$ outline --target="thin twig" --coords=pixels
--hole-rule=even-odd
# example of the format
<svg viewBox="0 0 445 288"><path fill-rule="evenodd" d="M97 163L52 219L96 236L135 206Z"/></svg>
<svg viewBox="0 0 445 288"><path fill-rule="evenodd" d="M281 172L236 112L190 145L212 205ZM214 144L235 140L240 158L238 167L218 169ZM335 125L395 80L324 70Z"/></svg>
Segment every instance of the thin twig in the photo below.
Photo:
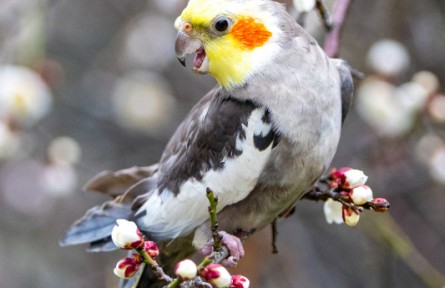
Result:
<svg viewBox="0 0 445 288"><path fill-rule="evenodd" d="M332 30L333 28L332 20L328 10L326 6L324 4L322 0L316 0L316 8L319 13L322 20L325 28L328 32Z"/></svg>
<svg viewBox="0 0 445 288"><path fill-rule="evenodd" d="M318 185L314 185L311 190L305 194L302 198L303 199L314 201L325 201L329 199L340 202L341 204L350 208L356 213L362 212L364 209L371 210L378 212L386 212L390 207L390 203L386 201L384 202L367 202L361 205L357 205L351 202L348 196L343 193L346 193L337 188L331 188L329 182L329 178L323 178L318 181Z"/></svg>
<svg viewBox="0 0 445 288"><path fill-rule="evenodd" d="M278 233L277 224L277 219L273 219L275 220L271 223L272 233L272 253L274 254L278 254L277 243L276 245Z"/></svg>
<svg viewBox="0 0 445 288"><path fill-rule="evenodd" d="M219 235L218 230L219 226L217 220L217 212L218 198L210 188L206 188L206 194L209 201L210 205L208 208L209 213L210 217L212 235L214 242L214 250L216 251L222 248L222 237Z"/></svg>
<svg viewBox="0 0 445 288"><path fill-rule="evenodd" d="M175 282L176 281L166 274L156 261L148 255L147 251L143 248L141 248L136 249L136 250L143 259L146 264L150 266L151 269L158 279L158 280L163 282L164 283L169 284L168 287L178 287L176 286L170 286L171 284Z"/></svg>

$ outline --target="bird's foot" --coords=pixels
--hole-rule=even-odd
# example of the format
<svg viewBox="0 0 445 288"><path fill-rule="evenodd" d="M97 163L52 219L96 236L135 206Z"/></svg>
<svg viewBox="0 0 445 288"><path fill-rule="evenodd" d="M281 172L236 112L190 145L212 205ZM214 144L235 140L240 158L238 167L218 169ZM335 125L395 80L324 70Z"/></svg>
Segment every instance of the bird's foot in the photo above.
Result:
<svg viewBox="0 0 445 288"><path fill-rule="evenodd" d="M233 267L237 266L238 262L239 262L240 258L244 256L244 249L240 238L239 238L224 231L220 231L219 234L220 235L222 244L226 246L229 252L229 256L225 258L222 262L223 266ZM207 242L201 250L204 255L210 255L214 250L214 240L212 239Z"/></svg>

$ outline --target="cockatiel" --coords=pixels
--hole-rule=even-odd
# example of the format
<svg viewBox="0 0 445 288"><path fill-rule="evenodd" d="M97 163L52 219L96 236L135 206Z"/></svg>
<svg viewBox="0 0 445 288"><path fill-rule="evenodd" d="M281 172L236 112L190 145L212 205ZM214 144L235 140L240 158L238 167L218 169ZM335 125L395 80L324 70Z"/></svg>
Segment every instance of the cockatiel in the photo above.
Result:
<svg viewBox="0 0 445 288"><path fill-rule="evenodd" d="M219 198L219 227L228 233L244 237L263 228L288 211L307 192L329 166L336 151L340 136L342 123L348 111L352 97L353 87L350 70L343 61L329 58L315 41L286 11L282 4L269 0L191 0L174 25L179 29L175 47L178 58L185 65L185 55L194 53L193 70L200 74L211 74L219 84L200 100L172 136L158 164L99 174L86 185L86 190L97 191L113 196L113 200L91 209L69 229L61 245L89 243L91 251L105 251L115 249L110 236L116 219L123 218L135 221L140 229L149 239L169 244L160 250L165 254L161 261L167 258L183 257L201 247L209 240L207 187L211 188ZM134 282L124 280L121 287L130 287Z"/></svg>

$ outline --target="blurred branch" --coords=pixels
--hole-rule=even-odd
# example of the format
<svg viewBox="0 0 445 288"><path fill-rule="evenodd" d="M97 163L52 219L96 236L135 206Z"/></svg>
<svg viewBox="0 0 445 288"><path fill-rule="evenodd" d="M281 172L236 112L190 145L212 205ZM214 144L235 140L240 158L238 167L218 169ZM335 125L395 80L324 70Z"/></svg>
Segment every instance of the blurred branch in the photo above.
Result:
<svg viewBox="0 0 445 288"><path fill-rule="evenodd" d="M375 240L387 245L392 251L395 254L402 259L411 270L424 282L427 287L442 287L445 282L445 276L432 266L428 261L416 248L407 235L390 215L384 215L378 218L372 217L367 221L363 221L363 226L367 231L368 235L372 236Z"/></svg>
<svg viewBox="0 0 445 288"><path fill-rule="evenodd" d="M326 35L324 45L324 49L326 53L329 57L338 57L339 41L340 35L347 12L350 4L352 0L338 0L335 5L333 12L332 21L332 29L327 31L331 31ZM317 2L317 10L318 8L318 1Z"/></svg>
<svg viewBox="0 0 445 288"><path fill-rule="evenodd" d="M332 30L333 26L331 17L327 9L322 0L316 0L316 6L315 6L319 13L323 21L324 26L325 28L328 32Z"/></svg>

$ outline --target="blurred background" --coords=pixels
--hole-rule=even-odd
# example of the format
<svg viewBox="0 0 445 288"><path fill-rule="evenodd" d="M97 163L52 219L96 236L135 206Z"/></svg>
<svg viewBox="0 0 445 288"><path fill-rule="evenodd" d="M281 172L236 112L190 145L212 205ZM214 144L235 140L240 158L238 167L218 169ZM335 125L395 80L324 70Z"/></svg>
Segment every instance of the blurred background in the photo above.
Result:
<svg viewBox="0 0 445 288"><path fill-rule="evenodd" d="M174 20L186 4L186 0L0 0L0 277L2 287L116 287L117 280L112 271L116 262L125 253L89 254L81 247L60 248L57 243L67 228L89 208L104 201L104 196L81 193L81 186L98 172L154 163L158 161L163 148L176 127L190 109L216 82L208 76L194 75L190 68L184 69L175 58L173 45L176 33L173 27ZM445 287L445 46L445 0L357 0L352 2L345 23L340 45L340 56L367 76L357 83L354 107L346 122L341 143L333 167L349 166L364 170L376 197L386 197L392 205L388 214L364 213L355 228L325 223L322 203L304 201L299 203L295 215L279 223L278 255L271 255L270 230L259 232L246 243L247 255L236 272L247 275L256 287ZM322 43L324 32L317 14L313 11L304 16L304 25ZM304 0L286 2L291 13L296 14Z"/></svg>

